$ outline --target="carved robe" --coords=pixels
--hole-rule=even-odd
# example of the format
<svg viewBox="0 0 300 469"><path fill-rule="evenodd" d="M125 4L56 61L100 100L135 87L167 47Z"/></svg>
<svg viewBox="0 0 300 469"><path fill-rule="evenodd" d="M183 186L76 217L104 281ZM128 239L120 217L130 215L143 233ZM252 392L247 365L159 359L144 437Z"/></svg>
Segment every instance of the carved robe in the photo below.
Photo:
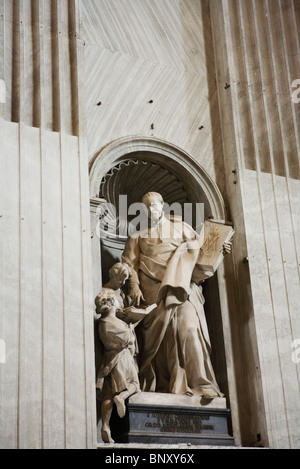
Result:
<svg viewBox="0 0 300 469"><path fill-rule="evenodd" d="M201 286L197 285L197 261L203 240L190 226L184 223L179 219L163 217L162 221L150 230L129 237L123 255L123 261L131 266L133 273L130 281L138 283L148 304L156 303L158 306L139 325L140 376L141 390L146 391L166 392L178 394L203 395L208 388L214 390L217 395L222 396L216 381L210 358L210 342L203 305L204 301Z"/></svg>
<svg viewBox="0 0 300 469"><path fill-rule="evenodd" d="M129 384L136 384L136 391L140 390L137 366L135 356L135 344L136 338L132 327L116 317L103 317L99 319L98 330L99 336L104 349L104 362L97 375L97 387L102 390L102 401L106 398L111 398L115 395L127 389Z"/></svg>

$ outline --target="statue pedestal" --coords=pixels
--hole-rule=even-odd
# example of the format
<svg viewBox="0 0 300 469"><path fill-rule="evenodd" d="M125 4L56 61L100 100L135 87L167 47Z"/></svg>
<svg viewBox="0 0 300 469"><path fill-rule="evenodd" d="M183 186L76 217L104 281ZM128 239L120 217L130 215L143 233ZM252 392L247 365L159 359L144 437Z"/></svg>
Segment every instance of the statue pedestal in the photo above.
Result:
<svg viewBox="0 0 300 469"><path fill-rule="evenodd" d="M234 446L234 439L229 433L229 426L230 410L226 408L226 398L217 398L207 401L197 396L192 397L180 395L156 393L139 393L128 399L126 416L121 420L114 411L110 424L112 432L112 436L116 443L153 443L166 444L189 443L193 445L219 445Z"/></svg>

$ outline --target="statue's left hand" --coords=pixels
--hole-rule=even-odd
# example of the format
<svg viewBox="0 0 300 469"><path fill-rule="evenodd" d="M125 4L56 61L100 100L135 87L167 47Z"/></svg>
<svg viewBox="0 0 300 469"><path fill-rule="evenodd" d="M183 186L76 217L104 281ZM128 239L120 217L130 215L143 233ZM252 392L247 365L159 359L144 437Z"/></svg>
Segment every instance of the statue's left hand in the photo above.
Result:
<svg viewBox="0 0 300 469"><path fill-rule="evenodd" d="M223 246L223 254L229 254L231 253L232 243L230 242L226 242L228 243L224 243Z"/></svg>
<svg viewBox="0 0 300 469"><path fill-rule="evenodd" d="M146 301L144 299L144 297L138 285L139 284L133 284L130 289L129 294L133 301L135 306L139 306L142 301Z"/></svg>
<svg viewBox="0 0 300 469"><path fill-rule="evenodd" d="M117 311L117 317L122 320L125 320L127 318L128 312L127 313L126 309L120 309L118 310Z"/></svg>

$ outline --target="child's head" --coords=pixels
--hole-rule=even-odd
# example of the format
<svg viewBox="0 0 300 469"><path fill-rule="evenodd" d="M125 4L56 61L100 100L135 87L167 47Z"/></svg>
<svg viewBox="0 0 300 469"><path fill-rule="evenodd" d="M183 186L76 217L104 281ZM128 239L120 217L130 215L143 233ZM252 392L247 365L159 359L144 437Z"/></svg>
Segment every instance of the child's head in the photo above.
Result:
<svg viewBox="0 0 300 469"><path fill-rule="evenodd" d="M110 285L112 288L117 289L121 288L130 277L131 276L131 272L130 268L127 264L117 263L112 266L112 267L109 271Z"/></svg>
<svg viewBox="0 0 300 469"><path fill-rule="evenodd" d="M113 291L109 289L104 288L96 297L95 300L95 304L97 309L97 313L103 315L104 315L109 312L112 308L117 309L117 302Z"/></svg>

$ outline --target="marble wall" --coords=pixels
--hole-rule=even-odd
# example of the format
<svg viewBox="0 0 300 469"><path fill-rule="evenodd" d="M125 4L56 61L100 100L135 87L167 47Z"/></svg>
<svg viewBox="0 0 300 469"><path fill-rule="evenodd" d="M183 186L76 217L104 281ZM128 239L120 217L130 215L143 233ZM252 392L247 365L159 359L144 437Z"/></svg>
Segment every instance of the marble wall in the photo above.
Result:
<svg viewBox="0 0 300 469"><path fill-rule="evenodd" d="M208 3L197 0L180 1L176 0L130 0L125 2L121 0L82 0L82 11L85 60L87 128L88 150L90 159L104 146L117 138L138 135L148 137L154 136L178 146L190 154L201 163L213 179L219 179L219 184L223 185L222 173L220 128L217 124L218 116L216 86L214 73L213 52Z"/></svg>
<svg viewBox="0 0 300 469"><path fill-rule="evenodd" d="M248 329L257 335L258 355L249 370L252 377L257 373L263 389L263 400L268 444L275 448L296 448L300 447L299 366L292 358L294 340L300 338L299 307L300 303L299 274L299 217L300 213L299 144L300 106L292 100L292 82L300 76L299 43L300 1L296 0L265 1L255 0L248 2L233 0L218 1L212 0L211 5L216 61L217 76L225 161L234 168L236 176L235 187L227 186L227 193L234 220L238 220L239 213L243 212L247 262L249 269L249 286L253 300L253 312L249 317L242 311L246 321L242 333ZM246 344L250 352L251 341L249 336ZM225 90L224 83L229 85Z"/></svg>
<svg viewBox="0 0 300 469"><path fill-rule="evenodd" d="M2 51L0 65L0 75L6 84L6 96L5 119L14 122L21 122L34 127L42 127L48 130L61 131L73 135L78 135L79 91L78 82L80 78L77 72L77 56L80 52L77 47L79 32L78 1L46 0L0 0L0 34Z"/></svg>
<svg viewBox="0 0 300 469"><path fill-rule="evenodd" d="M218 276L230 403L236 444L262 444L277 448L300 448L299 365L292 360L293 340L300 339L299 306L299 193L299 105L291 100L293 80L300 78L299 50L300 0L0 0L0 92L1 169L0 225L2 241L0 338L6 354L0 359L1 398L1 448L83 448L96 446L93 331L93 281L90 238L88 164L103 147L121 137L155 137L180 149L197 161L220 189L229 219L233 222L236 233L232 257L222 267Z"/></svg>
<svg viewBox="0 0 300 469"><path fill-rule="evenodd" d="M93 337L93 302L91 264L88 165L85 139L79 135L81 126L78 112L80 104L79 90L80 48L73 40L78 31L78 2L54 1L1 0L0 4L2 61L0 72L6 86L6 102L0 122L0 189L1 268L0 275L0 337L5 346L5 356L0 365L0 403L1 425L0 448L36 449L92 448L96 446L95 383Z"/></svg>

